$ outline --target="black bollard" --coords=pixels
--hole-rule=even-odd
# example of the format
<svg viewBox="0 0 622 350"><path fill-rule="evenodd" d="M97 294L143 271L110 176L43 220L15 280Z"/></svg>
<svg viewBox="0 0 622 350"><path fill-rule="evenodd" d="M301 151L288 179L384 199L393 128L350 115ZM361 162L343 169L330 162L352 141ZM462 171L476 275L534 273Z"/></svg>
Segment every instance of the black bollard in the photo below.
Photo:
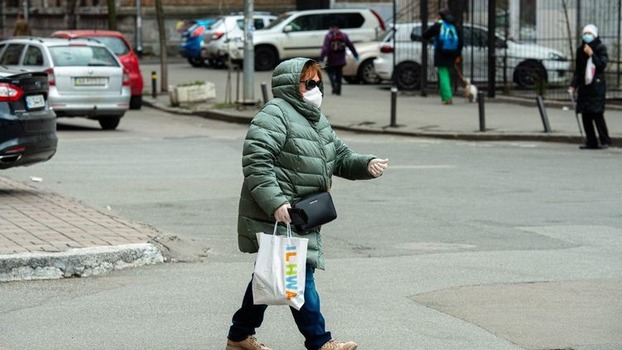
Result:
<svg viewBox="0 0 622 350"><path fill-rule="evenodd" d="M157 98L157 76L156 71L152 71L151 73L152 91L152 96L153 98Z"/></svg>
<svg viewBox="0 0 622 350"><path fill-rule="evenodd" d="M485 107L484 100L485 102L484 94L482 91L478 91L477 95L477 99L479 110L479 120L480 130L481 132L485 132L486 128L485 123Z"/></svg>
<svg viewBox="0 0 622 350"><path fill-rule="evenodd" d="M390 109L391 107L390 126L393 127L397 127L396 120L396 102L398 89L394 86L392 87L391 88L391 104Z"/></svg>
<svg viewBox="0 0 622 350"><path fill-rule="evenodd" d="M544 102L544 101L541 95L536 96L536 100L544 128L544 132L549 133L551 130L546 109Z"/></svg>
<svg viewBox="0 0 622 350"><path fill-rule="evenodd" d="M265 104L269 101L268 100L267 83L266 82L262 82L261 84L261 88L263 99L264 104Z"/></svg>

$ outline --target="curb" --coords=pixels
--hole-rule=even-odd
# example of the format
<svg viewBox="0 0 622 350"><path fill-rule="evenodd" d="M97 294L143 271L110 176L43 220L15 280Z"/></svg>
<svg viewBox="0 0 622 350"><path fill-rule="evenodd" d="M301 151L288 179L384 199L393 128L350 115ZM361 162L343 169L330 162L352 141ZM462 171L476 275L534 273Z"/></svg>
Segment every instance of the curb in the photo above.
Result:
<svg viewBox="0 0 622 350"><path fill-rule="evenodd" d="M424 132L401 130L397 127L386 126L373 128L353 125L342 125L335 123L331 123L332 127L337 130L342 130L360 133L379 134L387 134L391 135L434 138L443 139L473 141L516 141L549 142L576 144L581 144L584 142L581 136L548 133L532 134L505 133L484 131L485 132L475 130L469 133L459 132ZM209 108L201 110L193 110L177 107L168 107L147 99L143 99L144 104L153 108L171 113L187 115L193 115L209 119L244 124L250 124L252 117L237 114L231 110L223 109ZM525 101L516 101L514 98L496 102L517 103L524 103L535 104ZM622 144L622 137L611 137L611 142L617 145Z"/></svg>
<svg viewBox="0 0 622 350"><path fill-rule="evenodd" d="M57 253L23 253L7 255L0 255L0 282L31 280L56 279L71 277L86 277L98 275L121 269L161 263L165 260L160 250L150 243L138 243L115 246L103 246L73 249Z"/></svg>

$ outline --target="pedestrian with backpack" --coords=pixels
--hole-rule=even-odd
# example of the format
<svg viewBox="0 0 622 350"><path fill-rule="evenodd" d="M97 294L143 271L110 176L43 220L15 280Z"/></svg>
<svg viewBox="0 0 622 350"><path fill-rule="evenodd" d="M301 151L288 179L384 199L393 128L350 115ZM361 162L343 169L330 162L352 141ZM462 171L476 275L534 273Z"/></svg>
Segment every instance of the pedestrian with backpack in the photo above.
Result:
<svg viewBox="0 0 622 350"><path fill-rule="evenodd" d="M332 22L330 25L329 32L325 37L320 56L320 62L324 62L325 58L327 60L326 67L332 87L332 94L341 95L341 87L343 66L346 64L346 47L352 52L357 62L359 58L358 54L354 46L349 39L347 35L340 30L338 23Z"/></svg>
<svg viewBox="0 0 622 350"><path fill-rule="evenodd" d="M461 53L463 45L463 37L461 28L456 23L455 19L447 9L439 11L440 19L422 35L425 40L430 40L434 38L434 65L437 69L438 80L440 97L443 104L452 104L453 91L451 81L451 70L455 64L461 63Z"/></svg>

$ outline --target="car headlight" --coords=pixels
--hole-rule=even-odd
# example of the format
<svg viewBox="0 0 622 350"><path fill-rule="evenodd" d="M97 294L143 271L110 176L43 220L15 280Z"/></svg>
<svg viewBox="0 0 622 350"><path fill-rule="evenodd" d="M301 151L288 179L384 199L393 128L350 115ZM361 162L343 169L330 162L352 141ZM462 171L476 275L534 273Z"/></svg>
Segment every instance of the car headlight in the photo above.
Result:
<svg viewBox="0 0 622 350"><path fill-rule="evenodd" d="M552 52L550 53L549 54L549 58L550 60L559 61L568 61L568 60L565 56Z"/></svg>

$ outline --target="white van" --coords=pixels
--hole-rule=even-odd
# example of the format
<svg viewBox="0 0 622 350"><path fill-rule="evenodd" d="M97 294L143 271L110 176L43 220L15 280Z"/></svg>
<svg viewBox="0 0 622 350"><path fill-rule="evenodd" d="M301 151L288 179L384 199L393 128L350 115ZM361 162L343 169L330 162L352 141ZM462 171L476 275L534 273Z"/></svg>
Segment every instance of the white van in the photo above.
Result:
<svg viewBox="0 0 622 350"><path fill-rule="evenodd" d="M272 70L281 61L289 58L300 57L319 58L324 38L328 31L331 23L338 23L342 31L346 33L353 43L372 41L378 36L379 32L387 30L382 17L372 9L325 9L321 10L289 11L281 15L264 29L255 31L253 35L255 62L255 70L260 71ZM230 46L229 51L230 56L234 62L244 60L244 43L240 42Z"/></svg>

